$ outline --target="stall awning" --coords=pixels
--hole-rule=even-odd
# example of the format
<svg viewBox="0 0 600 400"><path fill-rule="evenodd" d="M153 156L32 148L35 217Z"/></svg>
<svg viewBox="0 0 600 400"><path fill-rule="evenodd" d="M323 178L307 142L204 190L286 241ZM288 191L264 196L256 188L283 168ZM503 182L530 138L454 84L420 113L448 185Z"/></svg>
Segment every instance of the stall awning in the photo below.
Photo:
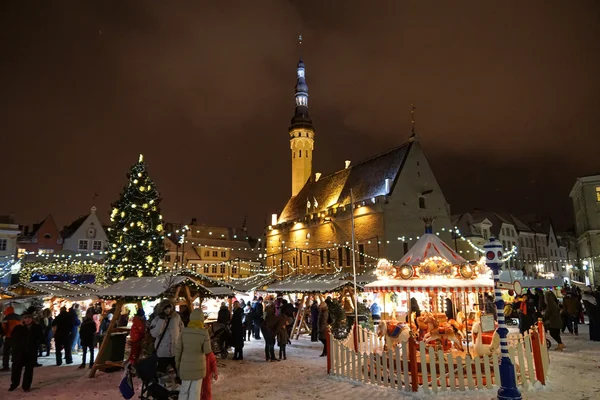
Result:
<svg viewBox="0 0 600 400"><path fill-rule="evenodd" d="M274 282L275 280L272 274L267 275L256 275L251 277L245 278L238 278L232 279L228 282L223 283L232 286L234 290L245 293L253 291L261 288Z"/></svg>
<svg viewBox="0 0 600 400"><path fill-rule="evenodd" d="M409 292L436 293L440 292L445 293L468 293L487 292L493 290L494 284L492 279L481 277L473 280L461 279L424 279L402 280L379 280L363 286L365 291L376 292Z"/></svg>
<svg viewBox="0 0 600 400"><path fill-rule="evenodd" d="M267 292L286 293L329 293L337 291L346 286L352 285L352 282L346 279L347 275L345 274L305 274L291 277L281 281L269 285L266 289Z"/></svg>

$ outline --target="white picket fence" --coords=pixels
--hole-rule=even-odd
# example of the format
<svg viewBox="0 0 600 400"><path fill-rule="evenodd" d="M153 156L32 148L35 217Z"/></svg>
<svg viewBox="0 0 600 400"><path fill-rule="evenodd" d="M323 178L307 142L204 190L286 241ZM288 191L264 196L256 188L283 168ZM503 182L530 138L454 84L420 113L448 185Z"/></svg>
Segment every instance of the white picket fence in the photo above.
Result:
<svg viewBox="0 0 600 400"><path fill-rule="evenodd" d="M354 328L345 340L339 341L330 336L329 362L328 367L331 375L369 384L373 384L403 391L416 391L420 388L425 393L433 393L449 391L460 391L497 388L500 384L499 363L499 355L473 357L469 354L458 356L435 349L422 342L416 343L413 339L393 348L384 349L384 342L372 332L359 327L357 330L356 341ZM527 333L523 336L519 335L510 337L509 355L515 367L515 376L518 386L525 389L541 381L543 385L547 377L549 360L543 335ZM535 350L533 340L539 341ZM414 360L410 357L412 351Z"/></svg>

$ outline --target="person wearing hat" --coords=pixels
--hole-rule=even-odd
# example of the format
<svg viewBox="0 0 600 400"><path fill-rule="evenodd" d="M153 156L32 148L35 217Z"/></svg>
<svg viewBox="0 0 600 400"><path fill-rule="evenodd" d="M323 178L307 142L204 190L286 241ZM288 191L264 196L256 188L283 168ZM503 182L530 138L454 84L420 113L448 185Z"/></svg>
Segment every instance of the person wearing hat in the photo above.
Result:
<svg viewBox="0 0 600 400"><path fill-rule="evenodd" d="M146 327L145 314L143 308L139 308L136 313L133 319L130 335L131 347L129 361L132 365L136 364L141 353L143 338L144 340Z"/></svg>
<svg viewBox="0 0 600 400"><path fill-rule="evenodd" d="M150 329L150 333L155 340L156 353L158 358L158 371L166 372L169 365L176 369L175 360L176 348L181 338L181 333L184 328L183 323L179 315L175 310L175 305L171 300L165 299L159 303L158 309L159 313L151 323Z"/></svg>
<svg viewBox="0 0 600 400"><path fill-rule="evenodd" d="M21 324L21 317L14 312L14 308L12 306L8 306L4 311L4 319L2 323L2 330L4 333L4 342L3 363L3 367L1 371L10 371L9 365L12 343L12 335L14 328Z"/></svg>
<svg viewBox="0 0 600 400"><path fill-rule="evenodd" d="M200 398L200 393L203 379L206 375L206 356L212 352L209 333L204 326L204 315L200 309L194 309L190 315L190 321L187 327L183 328L180 339L177 341L175 349L175 363L178 375L182 382L180 387L179 400L196 400Z"/></svg>
<svg viewBox="0 0 600 400"><path fill-rule="evenodd" d="M12 332L12 363L11 383L9 391L13 391L21 384L21 376L24 368L22 387L26 393L30 390L33 378L33 371L36 361L39 344L42 340L42 331L40 326L34 322L32 313L25 312L22 316L22 324L15 327Z"/></svg>
<svg viewBox="0 0 600 400"><path fill-rule="evenodd" d="M222 302L219 311L218 310L217 322L223 324L228 325L230 321L230 314L229 309L226 302Z"/></svg>

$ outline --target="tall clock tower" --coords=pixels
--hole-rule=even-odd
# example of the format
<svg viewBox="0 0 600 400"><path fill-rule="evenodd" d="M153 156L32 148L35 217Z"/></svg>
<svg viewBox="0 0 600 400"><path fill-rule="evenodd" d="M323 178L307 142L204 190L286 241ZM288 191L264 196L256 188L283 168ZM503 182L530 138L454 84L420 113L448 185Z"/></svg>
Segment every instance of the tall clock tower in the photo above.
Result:
<svg viewBox="0 0 600 400"><path fill-rule="evenodd" d="M305 77L305 66L301 57L297 65L297 81L295 89L295 112L289 127L290 144L292 161L292 196L297 196L311 176L314 144L314 131L313 124L308 112L308 88Z"/></svg>

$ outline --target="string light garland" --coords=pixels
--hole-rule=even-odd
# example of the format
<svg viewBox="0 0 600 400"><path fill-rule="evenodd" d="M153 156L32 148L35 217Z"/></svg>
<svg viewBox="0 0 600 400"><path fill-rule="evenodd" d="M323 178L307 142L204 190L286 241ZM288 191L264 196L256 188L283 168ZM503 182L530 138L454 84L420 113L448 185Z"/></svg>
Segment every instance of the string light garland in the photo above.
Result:
<svg viewBox="0 0 600 400"><path fill-rule="evenodd" d="M108 283L104 262L71 260L63 260L61 261L43 262L43 261L23 263L19 275L20 281L24 283L30 282L33 275L62 275L66 276L95 275L95 283L100 285Z"/></svg>

